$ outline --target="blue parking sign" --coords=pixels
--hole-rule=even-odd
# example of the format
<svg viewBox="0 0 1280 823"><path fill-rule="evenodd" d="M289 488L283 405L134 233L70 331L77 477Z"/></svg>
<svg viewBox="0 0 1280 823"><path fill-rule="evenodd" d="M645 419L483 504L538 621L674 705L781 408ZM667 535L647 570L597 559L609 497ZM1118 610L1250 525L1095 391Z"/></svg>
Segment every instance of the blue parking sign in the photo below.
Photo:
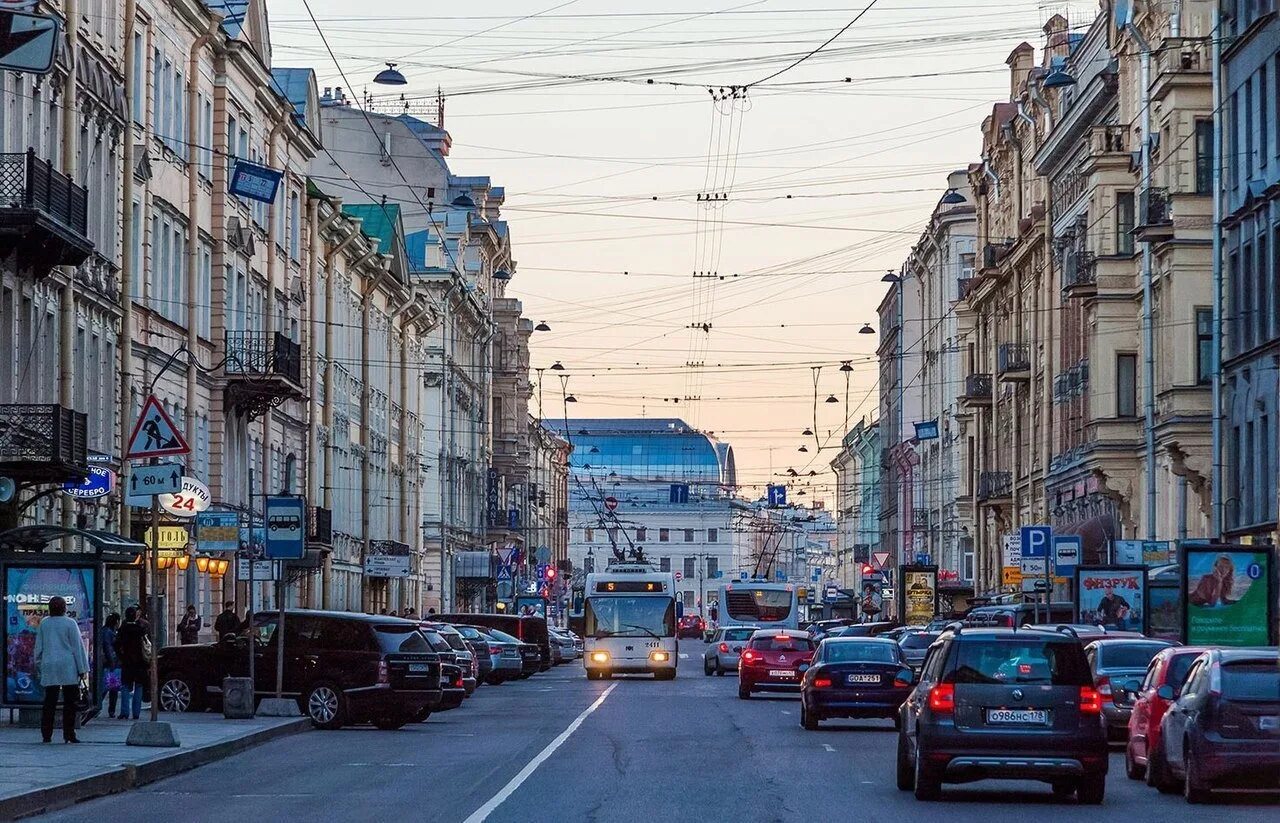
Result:
<svg viewBox="0 0 1280 823"><path fill-rule="evenodd" d="M1045 558L1049 556L1052 539L1052 527L1047 525L1037 525L1035 526L1022 526L1021 531L1021 552L1023 557L1041 557Z"/></svg>

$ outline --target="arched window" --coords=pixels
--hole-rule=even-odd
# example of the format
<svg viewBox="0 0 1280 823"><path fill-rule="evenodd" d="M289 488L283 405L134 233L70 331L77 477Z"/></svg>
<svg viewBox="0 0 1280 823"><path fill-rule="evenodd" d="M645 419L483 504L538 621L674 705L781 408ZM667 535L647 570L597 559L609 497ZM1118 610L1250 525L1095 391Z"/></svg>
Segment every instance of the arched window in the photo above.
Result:
<svg viewBox="0 0 1280 823"><path fill-rule="evenodd" d="M294 490L296 469L296 457L292 452L286 456L284 464L283 489L284 494L292 494Z"/></svg>

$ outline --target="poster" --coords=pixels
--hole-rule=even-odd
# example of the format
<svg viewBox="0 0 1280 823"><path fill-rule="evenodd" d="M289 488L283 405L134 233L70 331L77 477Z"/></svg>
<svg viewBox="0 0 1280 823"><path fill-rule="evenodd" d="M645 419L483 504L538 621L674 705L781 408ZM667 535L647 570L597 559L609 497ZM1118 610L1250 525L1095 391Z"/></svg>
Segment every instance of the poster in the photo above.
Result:
<svg viewBox="0 0 1280 823"><path fill-rule="evenodd" d="M899 617L903 625L927 625L936 615L938 570L936 566L901 566L900 573Z"/></svg>
<svg viewBox="0 0 1280 823"><path fill-rule="evenodd" d="M861 615L868 619L875 619L883 612L883 579L879 574L863 579L861 585L861 592L859 600L859 607Z"/></svg>
<svg viewBox="0 0 1280 823"><path fill-rule="evenodd" d="M5 671L4 704L37 704L43 701L43 691L36 676L34 661L36 631L41 620L49 614L48 601L55 596L61 596L67 601L67 615L77 620L90 665L93 671L96 643L94 619L95 571L90 567L10 566L5 569L4 608L4 665Z"/></svg>
<svg viewBox="0 0 1280 823"><path fill-rule="evenodd" d="M1183 589L1186 593L1185 622L1185 640L1189 645L1258 646L1272 644L1273 558L1270 547L1249 547L1233 545L1186 546L1183 564Z"/></svg>
<svg viewBox="0 0 1280 823"><path fill-rule="evenodd" d="M1080 623L1101 625L1113 630L1145 632L1147 615L1147 583L1145 566L1081 566L1076 569L1075 603L1077 619Z"/></svg>
<svg viewBox="0 0 1280 823"><path fill-rule="evenodd" d="M1163 584L1151 586L1148 593L1148 633L1150 637L1181 643L1182 635L1181 600L1179 587Z"/></svg>

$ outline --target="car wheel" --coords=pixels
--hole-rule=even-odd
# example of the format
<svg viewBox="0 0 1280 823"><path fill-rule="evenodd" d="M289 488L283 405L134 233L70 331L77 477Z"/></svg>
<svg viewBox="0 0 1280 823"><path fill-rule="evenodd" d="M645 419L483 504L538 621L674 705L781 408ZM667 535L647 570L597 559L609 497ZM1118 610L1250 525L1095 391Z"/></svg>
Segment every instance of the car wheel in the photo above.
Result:
<svg viewBox="0 0 1280 823"><path fill-rule="evenodd" d="M346 698L338 688L330 683L323 682L313 685L308 691L306 697L306 711L313 724L318 728L331 730L340 728L344 725L346 717Z"/></svg>
<svg viewBox="0 0 1280 823"><path fill-rule="evenodd" d="M751 695L751 690L749 686L740 682L738 690L738 697L743 700L750 699Z"/></svg>
<svg viewBox="0 0 1280 823"><path fill-rule="evenodd" d="M914 797L920 801L935 801L941 798L941 778L931 769L927 769L924 764L925 759L922 752L920 752L917 746L914 768Z"/></svg>
<svg viewBox="0 0 1280 823"><path fill-rule="evenodd" d="M1188 739L1184 744L1185 776L1183 787L1184 798L1188 804L1201 804L1209 802L1211 798L1211 792L1208 786L1202 782L1199 776L1195 757Z"/></svg>
<svg viewBox="0 0 1280 823"><path fill-rule="evenodd" d="M424 722L432 715L432 709L429 707L423 707L414 714L412 718L413 722Z"/></svg>
<svg viewBox="0 0 1280 823"><path fill-rule="evenodd" d="M1168 768L1163 753L1163 744L1149 751L1146 778L1147 785L1156 788L1161 794L1173 794L1178 790L1179 785L1168 772Z"/></svg>
<svg viewBox="0 0 1280 823"><path fill-rule="evenodd" d="M801 727L808 731L816 731L819 727L820 719L815 713L808 710L802 699L800 710L800 723Z"/></svg>
<svg viewBox="0 0 1280 823"><path fill-rule="evenodd" d="M711 662L704 658L704 675L709 677L713 674L714 668Z"/></svg>
<svg viewBox="0 0 1280 823"><path fill-rule="evenodd" d="M914 787L914 770L907 754L907 737L900 733L897 737L896 776L896 784L898 789L902 791L911 791Z"/></svg>
<svg viewBox="0 0 1280 823"><path fill-rule="evenodd" d="M1126 776L1132 780L1142 780L1145 776L1146 768L1136 762L1132 754L1130 747L1126 745L1125 758L1125 766Z"/></svg>
<svg viewBox="0 0 1280 823"><path fill-rule="evenodd" d="M889 719L892 719L895 729L900 731L902 728L902 719L900 713L896 713Z"/></svg>
<svg viewBox="0 0 1280 823"><path fill-rule="evenodd" d="M665 669L661 670L655 671L654 675L656 680L668 681L676 679L677 674L677 669Z"/></svg>
<svg viewBox="0 0 1280 823"><path fill-rule="evenodd" d="M1076 790L1076 785L1072 783L1063 781L1056 781L1051 784L1052 793L1056 799L1064 799L1068 798L1074 794Z"/></svg>
<svg viewBox="0 0 1280 823"><path fill-rule="evenodd" d="M204 703L197 688L189 678L183 675L173 675L161 679L160 694L160 706L163 711L176 713L204 711Z"/></svg>
<svg viewBox="0 0 1280 823"><path fill-rule="evenodd" d="M397 730L403 727L409 720L409 718L401 715L377 718L373 722L375 727L381 730Z"/></svg>
<svg viewBox="0 0 1280 823"><path fill-rule="evenodd" d="M719 661L717 660L715 670L716 676L722 677L726 675L727 671L724 667L720 665Z"/></svg>
<svg viewBox="0 0 1280 823"><path fill-rule="evenodd" d="M1076 787L1077 797L1081 805L1098 805L1103 802L1105 794L1105 774L1087 776L1081 779Z"/></svg>

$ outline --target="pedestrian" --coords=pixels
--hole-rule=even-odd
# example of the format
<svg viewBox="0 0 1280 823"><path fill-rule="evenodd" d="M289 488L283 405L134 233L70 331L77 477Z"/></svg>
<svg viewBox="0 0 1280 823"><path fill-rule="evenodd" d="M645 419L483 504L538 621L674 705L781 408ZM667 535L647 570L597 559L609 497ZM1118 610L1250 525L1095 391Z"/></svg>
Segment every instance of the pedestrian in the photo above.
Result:
<svg viewBox="0 0 1280 823"><path fill-rule="evenodd" d="M240 622L236 615L234 601L227 600L224 604L224 611L215 619L214 628L218 641L224 640L229 635L233 636L238 633Z"/></svg>
<svg viewBox="0 0 1280 823"><path fill-rule="evenodd" d="M49 616L42 619L37 629L34 657L35 669L44 692L41 726L42 740L48 744L52 739L54 718L60 693L63 706L63 736L66 743L79 743L75 733L76 714L82 678L89 672L88 659L77 620L66 616L67 605L65 599L55 595L49 602Z"/></svg>
<svg viewBox="0 0 1280 823"><path fill-rule="evenodd" d="M119 718L136 720L140 717L145 685L149 680L149 669L151 646L146 630L140 621L137 607L131 606L125 610L124 621L116 634L115 647L120 663L121 671L122 699Z"/></svg>
<svg viewBox="0 0 1280 823"><path fill-rule="evenodd" d="M380 615L384 616L388 615L388 609L384 607L380 609Z"/></svg>
<svg viewBox="0 0 1280 823"><path fill-rule="evenodd" d="M428 615L434 615L437 613L435 608L433 607L429 607L428 611Z"/></svg>
<svg viewBox="0 0 1280 823"><path fill-rule="evenodd" d="M412 607L407 607L403 616L408 619L413 619L415 616L415 609Z"/></svg>
<svg viewBox="0 0 1280 823"><path fill-rule="evenodd" d="M101 637L103 668L103 681L108 700L108 716L112 718L116 717L117 705L121 687L121 675L119 658L115 649L115 642L121 619L119 613L112 612L106 619Z"/></svg>
<svg viewBox="0 0 1280 823"><path fill-rule="evenodd" d="M389 616L393 617L397 617L399 616L396 610L391 610L388 614L384 608L383 612Z"/></svg>
<svg viewBox="0 0 1280 823"><path fill-rule="evenodd" d="M198 614L195 606L189 604L184 617L178 625L178 631L181 643L185 645L198 643L200 630L203 624L202 619Z"/></svg>

